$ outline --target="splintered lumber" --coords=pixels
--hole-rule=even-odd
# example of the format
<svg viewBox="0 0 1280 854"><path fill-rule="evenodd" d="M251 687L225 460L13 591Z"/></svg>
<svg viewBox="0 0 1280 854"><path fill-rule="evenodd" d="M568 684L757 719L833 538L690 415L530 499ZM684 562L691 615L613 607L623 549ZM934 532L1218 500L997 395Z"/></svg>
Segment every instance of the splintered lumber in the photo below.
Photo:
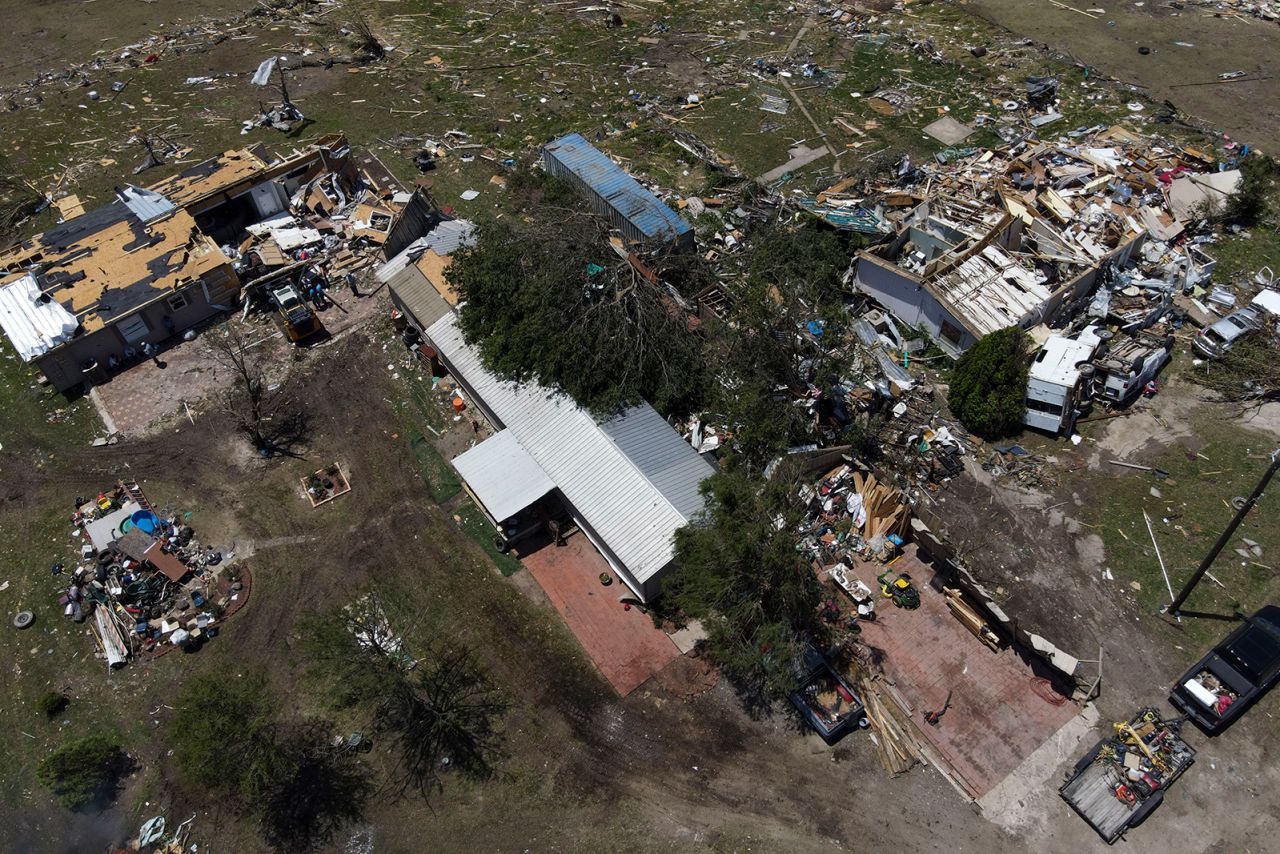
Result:
<svg viewBox="0 0 1280 854"><path fill-rule="evenodd" d="M861 472L854 471L853 476L854 491L861 495L866 515L862 533L864 538L868 540L893 534L901 535L905 532L908 521L907 505L903 502L901 493L895 488L878 483L874 475L863 476Z"/></svg>
<svg viewBox="0 0 1280 854"><path fill-rule="evenodd" d="M956 588L944 587L944 592L947 604L953 615L976 637L993 651L999 651L1001 645L999 637L993 632L990 626L972 606L964 600L961 591Z"/></svg>

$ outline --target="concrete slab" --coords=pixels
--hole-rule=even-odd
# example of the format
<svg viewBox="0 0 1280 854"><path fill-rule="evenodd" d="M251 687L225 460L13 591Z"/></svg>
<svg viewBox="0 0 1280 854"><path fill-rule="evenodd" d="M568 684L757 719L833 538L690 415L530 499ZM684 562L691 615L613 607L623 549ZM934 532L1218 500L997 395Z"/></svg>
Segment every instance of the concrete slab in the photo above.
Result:
<svg viewBox="0 0 1280 854"><path fill-rule="evenodd" d="M947 115L924 127L923 131L928 135L950 146L956 145L974 133L974 129Z"/></svg>
<svg viewBox="0 0 1280 854"><path fill-rule="evenodd" d="M920 592L921 606L913 611L899 609L882 599L875 622L863 623L862 640L882 653L884 671L912 707L913 716L926 737L968 785L975 797L981 798L1020 766L1024 760L1077 714L1079 707L1057 692L1047 677L1052 671L1036 659L1024 660L1011 648L994 653L967 631L946 606L945 597L928 586L933 571L918 558L913 544L890 569L910 574ZM886 568L878 564L855 563L853 571L863 582L878 590L876 576ZM925 712L941 709L950 690L950 705L937 727L924 723Z"/></svg>
<svg viewBox="0 0 1280 854"><path fill-rule="evenodd" d="M93 389L90 394L108 430L130 436L146 435L159 421L175 414L185 417L184 403L194 409L197 403L211 393L226 387L231 381L231 372L215 363L200 334L189 343L178 338L165 344L156 361L143 360L116 374L106 383ZM378 315L390 311L390 301L385 289L375 296L356 298L346 289L330 294L334 304L320 313L331 338L316 345L321 347ZM251 320L240 328L250 341L278 356L282 365L293 346L286 341L274 322L265 319L259 326ZM370 284L364 283L361 292L369 294ZM232 323L241 323L237 314Z"/></svg>
<svg viewBox="0 0 1280 854"><path fill-rule="evenodd" d="M1021 833L1041 821L1047 809L1044 805L1047 800L1057 800L1057 784L1050 781L1061 764L1068 759L1073 759L1084 752L1086 737L1091 735L1100 717L1096 705L1090 704L1038 747L1014 770L977 802L984 816L1010 833Z"/></svg>
<svg viewBox="0 0 1280 854"><path fill-rule="evenodd" d="M654 626L651 618L637 609L625 610L619 598L631 593L618 579L606 588L599 581L600 573L611 573L608 564L583 535L577 534L568 538L564 546L546 545L520 558L537 581L599 671L620 696L625 696L680 656L680 651L670 637Z"/></svg>

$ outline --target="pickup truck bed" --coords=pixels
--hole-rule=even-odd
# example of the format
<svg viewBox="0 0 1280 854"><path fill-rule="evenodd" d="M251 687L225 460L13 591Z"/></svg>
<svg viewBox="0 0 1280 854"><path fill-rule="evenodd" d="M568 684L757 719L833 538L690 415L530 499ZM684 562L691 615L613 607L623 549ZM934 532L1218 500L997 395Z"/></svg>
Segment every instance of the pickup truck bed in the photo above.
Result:
<svg viewBox="0 0 1280 854"><path fill-rule="evenodd" d="M1122 755L1130 751L1142 757L1142 752L1118 735L1101 740L1074 767L1068 779L1060 789L1060 796L1109 844L1120 838L1127 829L1138 825L1162 803L1164 791L1178 779L1194 762L1194 752L1180 737L1177 724L1158 720L1153 709L1143 709L1128 723L1137 729L1154 722L1153 735L1143 740L1150 744L1154 753L1167 763L1168 770L1153 769L1152 776L1159 781L1159 788L1145 796L1140 795L1126 778ZM1124 781L1135 794L1134 802L1129 803L1116 795L1116 783Z"/></svg>

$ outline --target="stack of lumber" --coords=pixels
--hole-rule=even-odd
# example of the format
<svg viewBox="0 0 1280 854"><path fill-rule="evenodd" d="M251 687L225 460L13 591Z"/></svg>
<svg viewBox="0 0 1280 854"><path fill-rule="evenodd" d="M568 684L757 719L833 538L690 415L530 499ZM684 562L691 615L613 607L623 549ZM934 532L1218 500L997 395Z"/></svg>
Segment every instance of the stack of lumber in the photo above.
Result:
<svg viewBox="0 0 1280 854"><path fill-rule="evenodd" d="M995 633L975 608L965 601L960 590L950 587L943 587L947 604L953 614L970 632L993 651L999 651L1002 645L1000 638Z"/></svg>
<svg viewBox="0 0 1280 854"><path fill-rule="evenodd" d="M933 747L914 721L911 707L893 684L879 675L869 676L860 668L847 674L863 699L871 732L881 764L891 775L896 776L917 764L932 766L966 800L974 800L974 790L958 771Z"/></svg>
<svg viewBox="0 0 1280 854"><path fill-rule="evenodd" d="M910 732L910 724L904 721L895 713L894 704L885 702L870 678L859 670L853 678L862 699L879 760L886 771L895 776L908 770L923 759L914 738Z"/></svg>
<svg viewBox="0 0 1280 854"><path fill-rule="evenodd" d="M904 501L901 492L895 488L878 482L873 474L864 475L856 470L853 474L853 488L862 498L867 517L862 532L864 539L870 540L878 536L886 536L893 534L904 537L909 521L909 507Z"/></svg>

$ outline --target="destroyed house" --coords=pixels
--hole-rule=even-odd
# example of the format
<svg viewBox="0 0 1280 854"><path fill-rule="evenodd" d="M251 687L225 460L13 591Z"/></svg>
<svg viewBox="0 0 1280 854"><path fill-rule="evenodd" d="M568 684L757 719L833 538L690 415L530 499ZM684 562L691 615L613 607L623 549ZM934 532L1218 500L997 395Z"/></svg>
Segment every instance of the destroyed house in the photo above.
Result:
<svg viewBox="0 0 1280 854"><path fill-rule="evenodd" d="M343 134L323 136L314 144L283 157L274 156L261 145L230 151L185 169L150 188L191 214L204 232L220 242L238 239L248 225L261 222L286 211L297 194L302 207L312 213L325 214L345 205L356 174L351 159L351 149Z"/></svg>
<svg viewBox="0 0 1280 854"><path fill-rule="evenodd" d="M401 251L439 217L423 194L400 192L377 159L366 158L367 168L358 168L345 137L335 133L280 157L259 146L230 151L190 167L145 189L131 186L118 188L113 202L71 218L49 230L0 252L0 323L24 361L36 363L55 387L65 392L81 384L106 382L113 367L128 365L150 344L157 344L235 306L243 287L251 287L256 275L288 265L299 247L314 251L331 234L368 244L386 257Z"/></svg>
<svg viewBox="0 0 1280 854"><path fill-rule="evenodd" d="M556 496L577 525L641 602L652 601L659 593L662 578L673 566L675 532L702 513L703 499L698 487L714 469L647 403L632 407L606 421L598 420L565 396L533 383L519 384L501 380L484 367L479 350L465 342L454 312L447 313L427 329L426 338L464 391L499 432L451 461L469 491L496 526L550 495Z"/></svg>
<svg viewBox="0 0 1280 854"><path fill-rule="evenodd" d="M692 226L579 134L573 133L547 144L543 150L542 164L548 173L573 185L597 213L607 217L628 243L668 246L678 250L691 249L695 243Z"/></svg>
<svg viewBox="0 0 1280 854"><path fill-rule="evenodd" d="M215 241L201 231L190 214L159 193L135 187L118 188L116 200L103 207L89 211L0 253L0 324L24 361L36 364L58 391L66 391L84 382L103 381L108 364L192 326L236 302L240 283L232 264Z"/></svg>
<svg viewBox="0 0 1280 854"><path fill-rule="evenodd" d="M929 177L926 191L897 216L895 232L884 244L858 254L856 284L910 326L923 326L944 350L957 356L990 332L1013 325L1026 329L1052 321L1077 306L1094 289L1100 269L1110 261L1123 266L1145 235L1134 206L1114 203L1113 197L1129 199L1133 194L1125 179L1114 171L1114 164L1097 157L1084 161L1056 147L1032 144L1015 155L985 151L953 166L956 170Z"/></svg>

